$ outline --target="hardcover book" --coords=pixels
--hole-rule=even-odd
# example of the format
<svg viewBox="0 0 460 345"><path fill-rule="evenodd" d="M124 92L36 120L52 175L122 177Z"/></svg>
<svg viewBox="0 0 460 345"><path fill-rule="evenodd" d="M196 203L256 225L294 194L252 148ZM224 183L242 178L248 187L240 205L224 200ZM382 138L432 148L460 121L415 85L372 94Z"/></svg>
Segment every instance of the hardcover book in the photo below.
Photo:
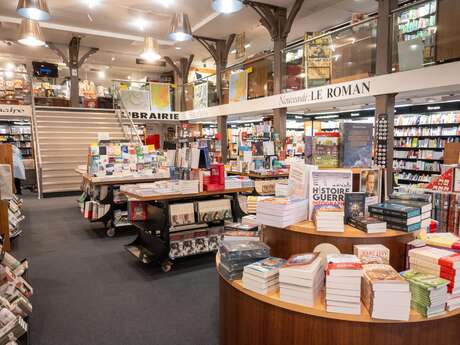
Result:
<svg viewBox="0 0 460 345"><path fill-rule="evenodd" d="M313 164L321 168L335 168L339 167L339 133L316 133L313 139Z"/></svg>
<svg viewBox="0 0 460 345"><path fill-rule="evenodd" d="M416 216L420 216L421 212L420 208L401 205L386 202L378 204L369 206L369 212L370 212L392 216L397 216L403 218L410 218Z"/></svg>
<svg viewBox="0 0 460 345"><path fill-rule="evenodd" d="M371 123L355 123L352 122L348 123L343 123L340 125L342 134L341 147L341 153L342 167L347 168L355 168L353 167L366 168L371 167L372 163L373 126Z"/></svg>
<svg viewBox="0 0 460 345"><path fill-rule="evenodd" d="M348 223L350 217L364 217L365 213L365 205L366 197L365 193L359 192L353 193L345 193L345 205L344 209L345 215L345 223Z"/></svg>

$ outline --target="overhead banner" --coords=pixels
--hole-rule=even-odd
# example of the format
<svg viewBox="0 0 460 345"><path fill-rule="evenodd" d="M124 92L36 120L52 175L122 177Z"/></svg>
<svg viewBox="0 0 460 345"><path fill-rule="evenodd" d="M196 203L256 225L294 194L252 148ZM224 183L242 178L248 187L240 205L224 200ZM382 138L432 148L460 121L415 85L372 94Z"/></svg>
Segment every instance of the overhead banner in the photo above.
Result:
<svg viewBox="0 0 460 345"><path fill-rule="evenodd" d="M143 111L150 110L150 101L149 92L144 90L120 90L120 95L123 106L130 112L133 111Z"/></svg>
<svg viewBox="0 0 460 345"><path fill-rule="evenodd" d="M208 107L208 82L204 82L204 83L194 85L193 109L203 109Z"/></svg>
<svg viewBox="0 0 460 345"><path fill-rule="evenodd" d="M245 71L235 73L231 74L230 78L229 89L229 103L236 103L241 102L247 100L247 95L248 83L247 72Z"/></svg>
<svg viewBox="0 0 460 345"><path fill-rule="evenodd" d="M171 110L170 84L166 83L150 83L150 88L151 110L154 112L170 112Z"/></svg>
<svg viewBox="0 0 460 345"><path fill-rule="evenodd" d="M23 116L30 117L32 114L32 107L29 105L18 105L0 104L0 116Z"/></svg>

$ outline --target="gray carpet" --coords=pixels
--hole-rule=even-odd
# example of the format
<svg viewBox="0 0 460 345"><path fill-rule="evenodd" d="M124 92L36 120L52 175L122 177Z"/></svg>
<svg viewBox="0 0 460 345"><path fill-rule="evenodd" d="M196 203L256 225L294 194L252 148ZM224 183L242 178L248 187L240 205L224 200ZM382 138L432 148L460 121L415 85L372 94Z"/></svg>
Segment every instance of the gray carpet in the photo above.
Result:
<svg viewBox="0 0 460 345"><path fill-rule="evenodd" d="M23 236L15 240L13 252L18 258L28 257L30 264L28 279L34 288L33 305L34 310L30 321L31 341L32 345L186 345L213 345L218 343L218 293L217 276L212 255L199 256L176 261L172 272L164 273L157 267L147 266L137 262L122 246L133 240L133 231L120 233L114 238L106 238L100 224L91 224L81 216L78 210L75 197L66 197L38 200L31 197L25 197L25 219Z"/></svg>

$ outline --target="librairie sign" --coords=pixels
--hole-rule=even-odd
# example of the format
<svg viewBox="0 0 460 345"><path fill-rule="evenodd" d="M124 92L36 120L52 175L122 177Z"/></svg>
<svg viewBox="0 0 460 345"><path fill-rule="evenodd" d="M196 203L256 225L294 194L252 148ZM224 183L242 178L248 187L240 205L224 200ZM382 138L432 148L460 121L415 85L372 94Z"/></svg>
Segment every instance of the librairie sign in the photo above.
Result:
<svg viewBox="0 0 460 345"><path fill-rule="evenodd" d="M177 112L160 112L140 111L128 111L128 113L134 121L135 120L139 120L158 121L179 121L179 113Z"/></svg>
<svg viewBox="0 0 460 345"><path fill-rule="evenodd" d="M18 105L0 104L0 116L26 116L30 117L32 114L32 107L29 105Z"/></svg>

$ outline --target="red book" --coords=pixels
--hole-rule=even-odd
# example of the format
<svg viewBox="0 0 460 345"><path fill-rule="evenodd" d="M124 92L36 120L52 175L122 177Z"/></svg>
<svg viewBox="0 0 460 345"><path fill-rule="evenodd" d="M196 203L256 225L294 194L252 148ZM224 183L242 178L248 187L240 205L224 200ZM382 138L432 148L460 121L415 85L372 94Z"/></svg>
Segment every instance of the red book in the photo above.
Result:
<svg viewBox="0 0 460 345"><path fill-rule="evenodd" d="M438 260L438 264L441 266L444 266L455 269L460 268L460 254L458 253L456 253L451 255L443 257Z"/></svg>
<svg viewBox="0 0 460 345"><path fill-rule="evenodd" d="M446 266L440 266L440 268L441 272L445 274L446 275L453 276L454 278L456 274L456 270L452 268L450 268Z"/></svg>
<svg viewBox="0 0 460 345"><path fill-rule="evenodd" d="M329 263L327 266L327 271L338 269L353 269L360 270L362 269L362 265L359 263Z"/></svg>

